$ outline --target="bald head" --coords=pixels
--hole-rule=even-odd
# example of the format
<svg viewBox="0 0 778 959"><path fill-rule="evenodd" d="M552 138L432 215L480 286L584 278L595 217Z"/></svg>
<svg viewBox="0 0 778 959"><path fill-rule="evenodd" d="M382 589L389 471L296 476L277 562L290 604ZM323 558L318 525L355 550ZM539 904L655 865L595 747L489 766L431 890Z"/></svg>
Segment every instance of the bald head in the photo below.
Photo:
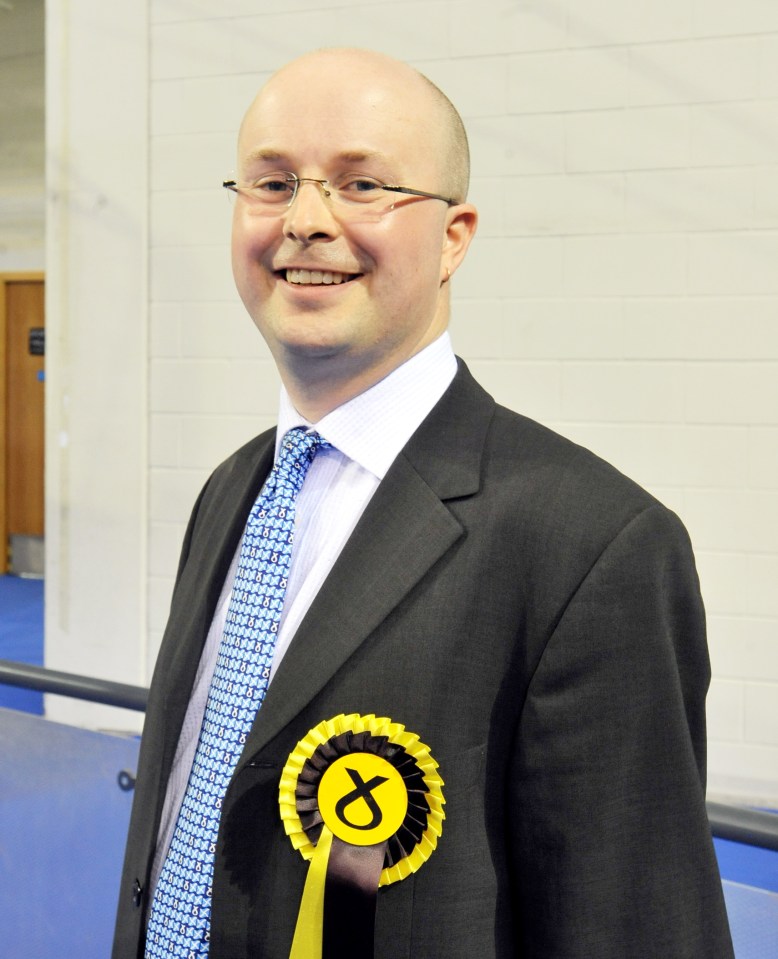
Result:
<svg viewBox="0 0 778 959"><path fill-rule="evenodd" d="M467 198L470 175L470 159L468 138L461 116L453 104L440 88L422 73L416 71L423 82L428 86L439 111L444 145L442 155L443 172L446 191L451 196L463 201Z"/></svg>
<svg viewBox="0 0 778 959"><path fill-rule="evenodd" d="M374 109L392 114L404 110L408 127L417 125L417 148L434 157L437 168L437 182L435 190L464 202L468 193L470 164L468 140L462 119L448 97L429 79L410 65L383 54L372 51L352 48L326 48L305 54L287 64L272 75L251 106L241 128L241 136L252 115L259 106L291 88L301 90L328 90L334 110L340 95L346 101L358 92L372 96Z"/></svg>
<svg viewBox="0 0 778 959"><path fill-rule="evenodd" d="M386 56L362 50L330 49L307 54L273 74L248 110L240 131L236 177L239 185L233 218L232 245L233 271L241 299L268 343L296 409L313 421L373 385L440 336L447 326L450 309L450 280L464 258L478 221L475 207L463 201L467 186L467 146L460 118L444 95L415 69Z"/></svg>

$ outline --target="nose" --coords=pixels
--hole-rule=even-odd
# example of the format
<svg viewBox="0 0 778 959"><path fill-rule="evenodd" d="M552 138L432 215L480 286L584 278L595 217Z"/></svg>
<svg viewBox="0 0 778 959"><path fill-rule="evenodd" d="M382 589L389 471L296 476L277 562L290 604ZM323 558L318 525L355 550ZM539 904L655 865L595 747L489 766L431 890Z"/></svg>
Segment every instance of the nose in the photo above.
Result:
<svg viewBox="0 0 778 959"><path fill-rule="evenodd" d="M301 178L294 198L287 209L284 219L284 232L286 236L307 244L317 240L327 240L337 235L339 228L337 220L333 217L329 198L330 194L325 185L326 181L310 178Z"/></svg>

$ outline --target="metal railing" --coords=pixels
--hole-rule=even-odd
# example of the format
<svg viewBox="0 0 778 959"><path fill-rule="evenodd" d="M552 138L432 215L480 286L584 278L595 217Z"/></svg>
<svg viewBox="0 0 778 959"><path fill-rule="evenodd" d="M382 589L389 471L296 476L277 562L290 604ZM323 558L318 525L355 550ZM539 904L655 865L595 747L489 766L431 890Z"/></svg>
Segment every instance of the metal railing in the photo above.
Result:
<svg viewBox="0 0 778 959"><path fill-rule="evenodd" d="M33 690L61 695L88 701L145 712L148 696L148 688L141 687L88 677L6 660L0 660L0 683Z"/></svg>
<svg viewBox="0 0 778 959"><path fill-rule="evenodd" d="M148 695L148 688L107 681L4 660L0 660L0 683L140 711L145 711ZM712 833L715 837L778 851L778 815L709 801L706 805Z"/></svg>
<svg viewBox="0 0 778 959"><path fill-rule="evenodd" d="M712 833L716 838L726 839L771 850L778 851L778 814L708 801L706 805Z"/></svg>

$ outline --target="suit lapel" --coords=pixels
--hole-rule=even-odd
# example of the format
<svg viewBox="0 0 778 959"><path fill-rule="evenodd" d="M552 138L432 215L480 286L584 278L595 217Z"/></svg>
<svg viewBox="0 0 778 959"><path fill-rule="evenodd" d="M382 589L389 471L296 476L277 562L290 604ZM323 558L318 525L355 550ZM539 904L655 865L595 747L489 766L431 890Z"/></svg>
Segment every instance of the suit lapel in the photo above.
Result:
<svg viewBox="0 0 778 959"><path fill-rule="evenodd" d="M443 501L473 494L478 490L483 447L494 404L463 368L439 403L390 468L302 622L272 682L249 737L241 766L285 727L330 680L335 673L465 531Z"/></svg>

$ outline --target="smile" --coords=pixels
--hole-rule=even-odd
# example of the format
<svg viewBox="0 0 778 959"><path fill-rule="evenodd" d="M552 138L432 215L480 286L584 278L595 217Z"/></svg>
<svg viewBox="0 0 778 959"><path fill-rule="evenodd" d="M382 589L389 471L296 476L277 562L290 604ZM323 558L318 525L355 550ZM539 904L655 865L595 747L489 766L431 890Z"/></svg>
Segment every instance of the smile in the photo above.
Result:
<svg viewBox="0 0 778 959"><path fill-rule="evenodd" d="M285 276L287 282L300 285L335 285L351 281L360 274L348 274L331 271L312 270L304 269L286 269Z"/></svg>

